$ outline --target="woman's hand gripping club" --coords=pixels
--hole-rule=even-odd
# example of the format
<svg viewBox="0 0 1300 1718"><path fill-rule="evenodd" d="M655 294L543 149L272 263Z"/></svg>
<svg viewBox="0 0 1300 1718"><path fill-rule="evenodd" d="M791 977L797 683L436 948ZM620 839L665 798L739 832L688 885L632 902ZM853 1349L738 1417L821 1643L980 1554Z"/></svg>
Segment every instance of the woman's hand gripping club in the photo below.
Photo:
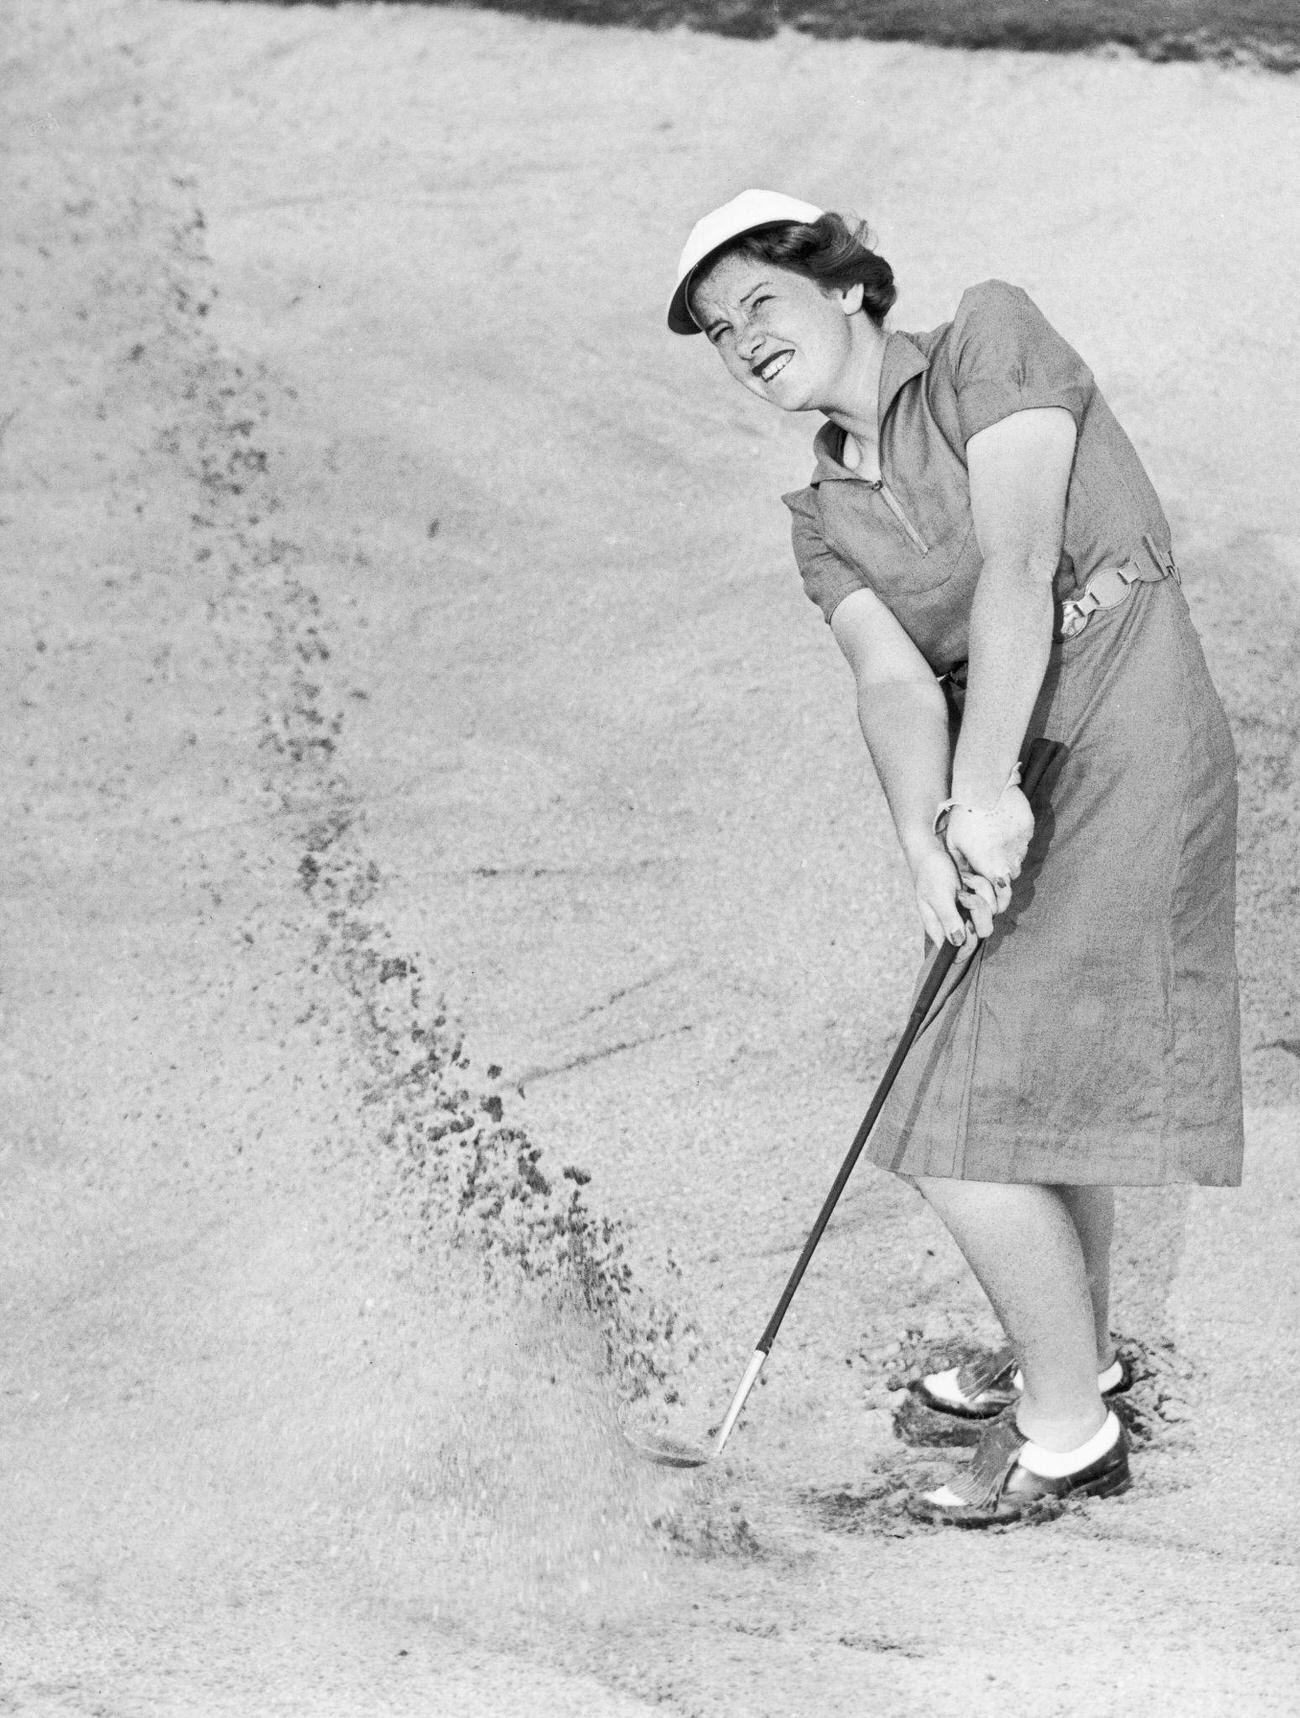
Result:
<svg viewBox="0 0 1300 1718"><path fill-rule="evenodd" d="M995 804L987 807L967 806L951 800L944 803L935 820L936 843L918 863L914 876L918 905L927 935L935 942L947 941L959 950L958 959L968 959L978 944L992 933L994 919L1011 901L1011 885L1019 875L1034 828L1034 815L1019 784L1018 766Z"/></svg>

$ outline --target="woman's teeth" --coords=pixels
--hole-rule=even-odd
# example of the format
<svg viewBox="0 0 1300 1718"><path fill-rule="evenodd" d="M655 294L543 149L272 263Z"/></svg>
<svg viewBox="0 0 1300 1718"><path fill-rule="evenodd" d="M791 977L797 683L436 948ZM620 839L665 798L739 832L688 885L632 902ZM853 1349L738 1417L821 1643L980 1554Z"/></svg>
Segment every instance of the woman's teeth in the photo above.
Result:
<svg viewBox="0 0 1300 1718"><path fill-rule="evenodd" d="M770 381L785 368L792 355L791 351L783 351L766 360L757 367L756 373L760 379L766 382Z"/></svg>

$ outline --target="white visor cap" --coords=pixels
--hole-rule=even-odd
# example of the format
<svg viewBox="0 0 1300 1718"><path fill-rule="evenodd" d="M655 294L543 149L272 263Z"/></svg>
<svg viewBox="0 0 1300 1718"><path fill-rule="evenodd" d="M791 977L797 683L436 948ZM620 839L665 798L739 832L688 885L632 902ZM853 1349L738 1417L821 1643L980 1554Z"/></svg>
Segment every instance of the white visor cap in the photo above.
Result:
<svg viewBox="0 0 1300 1718"><path fill-rule="evenodd" d="M668 308L667 319L669 330L680 335L694 335L702 331L688 308L687 296L695 271L719 248L744 234L761 227L790 222L812 224L825 212L813 205L777 192L751 188L700 219L692 229L678 264L677 283Z"/></svg>

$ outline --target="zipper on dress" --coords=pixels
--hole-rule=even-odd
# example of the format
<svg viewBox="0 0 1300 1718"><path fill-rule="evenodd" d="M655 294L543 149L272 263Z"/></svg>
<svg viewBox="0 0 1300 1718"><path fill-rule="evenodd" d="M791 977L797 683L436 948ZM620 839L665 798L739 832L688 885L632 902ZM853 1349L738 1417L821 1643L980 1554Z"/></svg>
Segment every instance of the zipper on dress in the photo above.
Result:
<svg viewBox="0 0 1300 1718"><path fill-rule="evenodd" d="M878 492L905 532L916 549L923 555L929 554L929 547L911 523L899 502L882 478L874 481L868 480L869 486Z"/></svg>

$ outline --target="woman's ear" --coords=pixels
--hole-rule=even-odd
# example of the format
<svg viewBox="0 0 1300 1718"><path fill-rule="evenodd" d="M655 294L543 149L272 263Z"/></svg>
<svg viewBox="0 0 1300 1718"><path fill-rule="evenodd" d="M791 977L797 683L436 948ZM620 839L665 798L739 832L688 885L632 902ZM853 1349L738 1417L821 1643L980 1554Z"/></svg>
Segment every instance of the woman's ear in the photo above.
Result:
<svg viewBox="0 0 1300 1718"><path fill-rule="evenodd" d="M863 283L858 282L847 288L835 290L835 295L845 316L851 316L863 309L865 290Z"/></svg>

